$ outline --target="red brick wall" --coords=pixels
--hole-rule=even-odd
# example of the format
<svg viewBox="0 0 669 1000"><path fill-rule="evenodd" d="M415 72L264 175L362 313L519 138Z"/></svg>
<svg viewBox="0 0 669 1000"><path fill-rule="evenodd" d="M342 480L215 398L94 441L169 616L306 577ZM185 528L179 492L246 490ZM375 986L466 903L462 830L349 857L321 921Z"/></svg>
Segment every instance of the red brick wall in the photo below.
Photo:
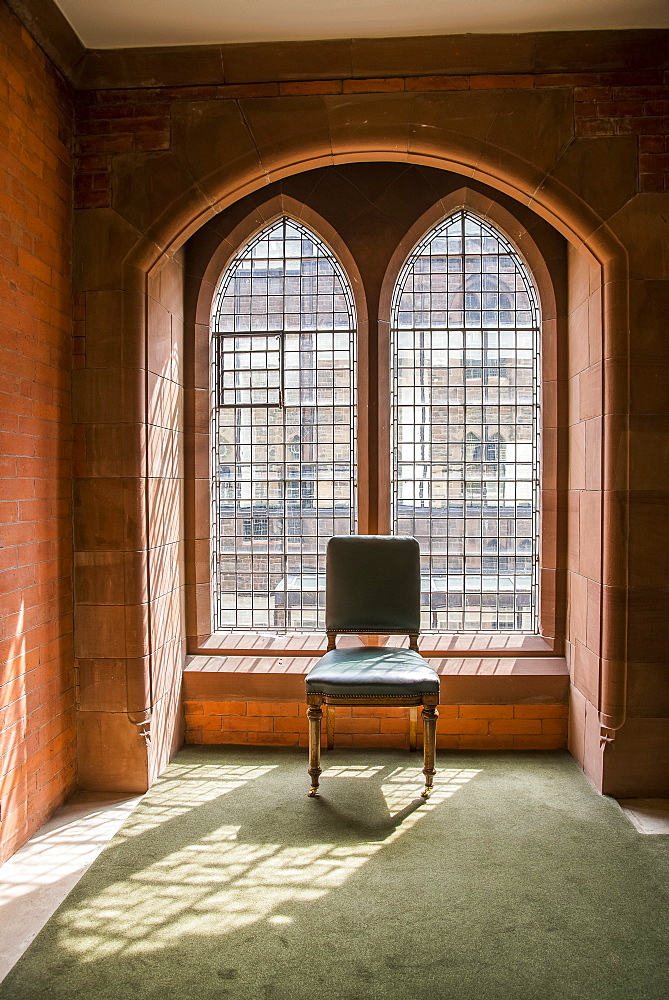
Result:
<svg viewBox="0 0 669 1000"><path fill-rule="evenodd" d="M576 135L584 137L619 135L638 135L639 163L639 190L651 192L669 191L669 87L658 71L634 75L625 81L624 74L598 74L595 85L575 88Z"/></svg>
<svg viewBox="0 0 669 1000"><path fill-rule="evenodd" d="M462 705L440 705L437 732L437 747L444 749L566 749L568 706L560 704ZM266 702L237 700L223 702L185 701L186 742L190 744L252 744L308 747L307 705L301 702ZM335 747L408 748L409 708L377 706L338 706L336 710ZM420 745L422 730L419 709L418 736ZM325 724L322 725L322 738L325 743Z"/></svg>
<svg viewBox="0 0 669 1000"><path fill-rule="evenodd" d="M69 148L72 131L72 110L69 90L42 52L4 4L0 6L0 308L0 642L0 862L30 836L71 790L75 780L74 679L72 657L71 543L71 432L70 399L71 313L70 257L71 253L72 171Z"/></svg>

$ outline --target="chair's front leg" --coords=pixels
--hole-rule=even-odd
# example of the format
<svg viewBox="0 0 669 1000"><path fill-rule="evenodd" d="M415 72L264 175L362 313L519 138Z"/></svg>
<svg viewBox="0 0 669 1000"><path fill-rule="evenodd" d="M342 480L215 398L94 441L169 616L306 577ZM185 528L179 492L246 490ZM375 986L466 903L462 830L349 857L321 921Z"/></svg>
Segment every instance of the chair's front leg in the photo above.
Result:
<svg viewBox="0 0 669 1000"><path fill-rule="evenodd" d="M320 762L321 746L321 724L323 713L320 701L314 703L310 703L307 712L309 724L309 773L311 777L311 788L308 794L311 798L318 793L319 779L321 772Z"/></svg>
<svg viewBox="0 0 669 1000"><path fill-rule="evenodd" d="M435 767L436 737L436 727L438 716L436 705L425 705L422 710L424 742L424 764L423 773L425 777L425 787L421 795L426 798L430 795L433 785L433 780L436 773Z"/></svg>

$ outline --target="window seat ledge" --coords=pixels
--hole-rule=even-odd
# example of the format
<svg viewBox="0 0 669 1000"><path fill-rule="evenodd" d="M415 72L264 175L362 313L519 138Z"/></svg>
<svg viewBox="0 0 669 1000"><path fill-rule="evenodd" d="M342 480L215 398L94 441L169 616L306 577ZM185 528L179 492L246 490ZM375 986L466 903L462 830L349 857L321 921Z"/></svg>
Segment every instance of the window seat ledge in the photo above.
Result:
<svg viewBox="0 0 669 1000"><path fill-rule="evenodd" d="M566 660L561 657L471 657L427 657L428 662L441 677L441 704L566 704L568 700L569 676ZM304 677L319 658L306 656L234 656L195 654L187 657L183 679L184 701L226 701L247 700L275 702L305 701Z"/></svg>

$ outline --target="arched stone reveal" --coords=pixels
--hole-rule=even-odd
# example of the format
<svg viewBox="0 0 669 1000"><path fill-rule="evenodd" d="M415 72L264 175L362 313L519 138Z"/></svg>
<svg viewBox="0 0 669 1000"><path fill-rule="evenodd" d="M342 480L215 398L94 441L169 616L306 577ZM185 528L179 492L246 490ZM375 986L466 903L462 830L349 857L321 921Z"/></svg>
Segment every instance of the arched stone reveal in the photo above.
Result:
<svg viewBox="0 0 669 1000"><path fill-rule="evenodd" d="M583 571L586 605L598 609L578 634L570 632L583 598L582 589L568 597L568 640L573 648L573 750L599 788L609 791L604 764L610 751L599 738L612 739L625 720L625 674L627 661L629 332L627 250L606 220L621 212L619 230L630 226L622 209L631 195L624 187L600 196L601 154L577 166L570 105L563 90L541 92L358 96L176 104L173 111L173 148L165 153L123 154L114 159L114 207L78 213L76 289L85 294L86 366L77 373L79 461L75 542L81 567L97 565L123 581L112 595L76 604L76 646L88 696L80 716L84 784L90 787L142 788L154 778L179 740L178 703L184 640L183 518L171 519L171 511L181 510L183 462L183 246L187 239L226 207L282 178L327 165L362 162L420 164L453 172L489 186L531 209L570 242L570 358L585 338L589 351L581 369L569 371L569 412L579 424L599 420L599 465L588 463L591 489L578 489L578 513L569 507L570 538L578 521L581 540L600 549ZM157 512L170 512L156 527Z"/></svg>
<svg viewBox="0 0 669 1000"><path fill-rule="evenodd" d="M212 630L210 600L211 589L209 507L210 475L209 463L210 449L209 382L211 313L215 292L222 275L241 248L257 233L284 215L302 222L326 244L342 266L351 286L356 307L359 369L367 369L367 307L364 287L357 264L341 235L321 216L307 205L281 193L259 204L227 234L213 252L201 277L193 275L192 296L188 301L187 326L193 333L186 357L193 374L187 385L185 398L186 466L189 473L186 486L187 558L191 570L186 592L187 634L193 637L192 648L198 648ZM358 423L364 435L368 418L367 389L364 380L358 383ZM358 506L361 511L367 510L366 477L360 477Z"/></svg>

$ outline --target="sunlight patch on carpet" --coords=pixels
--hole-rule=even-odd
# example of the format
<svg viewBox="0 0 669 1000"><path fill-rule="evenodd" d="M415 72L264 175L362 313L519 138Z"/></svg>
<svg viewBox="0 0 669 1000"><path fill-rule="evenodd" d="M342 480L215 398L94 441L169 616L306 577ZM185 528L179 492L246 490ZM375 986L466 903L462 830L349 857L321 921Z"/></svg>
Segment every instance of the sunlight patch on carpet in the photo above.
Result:
<svg viewBox="0 0 669 1000"><path fill-rule="evenodd" d="M221 936L264 920L274 925L293 922L283 911L291 905L315 901L341 886L386 845L390 845L479 774L481 769L438 769L431 798L425 802L419 798L424 779L420 767L386 767L340 766L326 770L329 781L356 777L378 782L391 820L397 818L396 824L383 839L366 839L344 845L325 842L308 842L300 846L240 840L242 825L223 824L191 843L120 879L69 909L62 917L58 943L86 964L117 955L136 955L156 952L187 936ZM135 812L119 835L118 842L128 841L164 822L182 817L185 824L189 811L259 780L275 768L267 766L243 766L173 765L147 797L141 812ZM261 787L252 794L262 796Z"/></svg>

